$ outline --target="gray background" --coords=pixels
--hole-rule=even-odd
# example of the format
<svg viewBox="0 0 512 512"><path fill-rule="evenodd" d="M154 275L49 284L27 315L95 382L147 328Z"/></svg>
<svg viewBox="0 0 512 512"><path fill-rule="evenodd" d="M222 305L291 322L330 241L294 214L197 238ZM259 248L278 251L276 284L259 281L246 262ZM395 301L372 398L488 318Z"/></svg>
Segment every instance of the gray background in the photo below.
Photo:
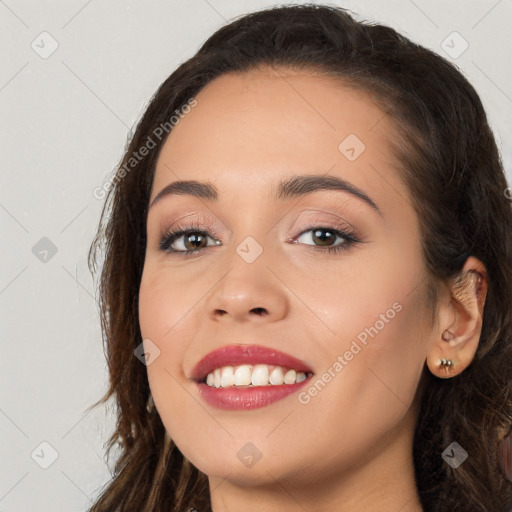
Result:
<svg viewBox="0 0 512 512"><path fill-rule="evenodd" d="M119 161L128 133L154 91L178 64L193 54L207 37L234 16L268 6L274 2L217 0L125 1L75 0L43 2L0 0L0 80L1 158L0 221L2 237L2 264L0 268L0 306L3 335L1 363L0 427L1 431L0 512L33 511L72 512L86 510L109 477L103 446L114 425L111 408L103 407L86 414L85 409L105 393L107 380L93 281L85 261L103 204L93 196L93 189L101 185ZM512 0L436 0L336 1L357 13L357 18L385 22L423 45L447 56L446 50L480 93L499 143L509 177L512 169L512 88L511 53ZM461 55L465 39L469 47Z"/></svg>

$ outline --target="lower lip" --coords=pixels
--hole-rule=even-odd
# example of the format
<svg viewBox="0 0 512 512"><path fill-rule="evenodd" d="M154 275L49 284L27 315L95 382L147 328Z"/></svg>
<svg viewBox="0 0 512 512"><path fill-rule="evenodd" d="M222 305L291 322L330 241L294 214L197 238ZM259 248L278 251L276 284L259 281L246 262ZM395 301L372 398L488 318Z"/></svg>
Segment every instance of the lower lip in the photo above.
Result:
<svg viewBox="0 0 512 512"><path fill-rule="evenodd" d="M239 387L219 388L211 387L204 383L198 383L200 396L210 405L219 409L232 410L248 410L263 407L278 401L296 392L311 380L308 378L303 381L294 384L274 385L247 387Z"/></svg>

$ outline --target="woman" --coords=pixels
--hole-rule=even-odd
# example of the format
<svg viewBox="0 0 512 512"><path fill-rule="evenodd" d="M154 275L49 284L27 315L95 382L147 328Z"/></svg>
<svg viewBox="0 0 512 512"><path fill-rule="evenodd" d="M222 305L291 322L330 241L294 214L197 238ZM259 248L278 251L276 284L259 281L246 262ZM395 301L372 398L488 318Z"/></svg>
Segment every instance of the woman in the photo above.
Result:
<svg viewBox="0 0 512 512"><path fill-rule="evenodd" d="M243 16L216 32L160 86L139 123L108 192L101 224L90 254L93 270L98 247L106 248L100 283L103 326L111 380L104 401L116 397L119 419L108 449L119 443L121 451L114 477L90 511L298 511L507 511L511 503L510 464L505 455L511 423L512 277L512 215L502 163L478 94L453 65L386 26L358 23L341 8L306 5L276 8Z"/></svg>

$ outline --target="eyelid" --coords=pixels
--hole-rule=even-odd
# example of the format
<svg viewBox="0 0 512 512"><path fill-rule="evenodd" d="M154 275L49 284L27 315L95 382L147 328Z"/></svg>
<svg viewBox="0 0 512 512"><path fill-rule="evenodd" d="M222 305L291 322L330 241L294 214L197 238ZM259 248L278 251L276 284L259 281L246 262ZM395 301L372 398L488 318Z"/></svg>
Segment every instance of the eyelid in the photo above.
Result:
<svg viewBox="0 0 512 512"><path fill-rule="evenodd" d="M193 229L198 229L198 231L208 231L209 235L219 236L220 229L219 227L222 223L217 222L209 217L207 217L202 214L196 215L187 215L176 220L166 227L162 229L161 238L167 236L169 233L174 232Z"/></svg>
<svg viewBox="0 0 512 512"><path fill-rule="evenodd" d="M296 213L292 214L293 220L293 224L300 223L300 224L307 223L305 224L316 223L326 223L329 225L336 225L348 229L354 229L350 222L348 222L343 214L346 211L342 209L335 209L329 205L325 205L325 207L315 207L311 205L308 206L304 205Z"/></svg>
<svg viewBox="0 0 512 512"><path fill-rule="evenodd" d="M287 241L291 241L296 239L300 235L307 231L314 229L323 228L329 228L341 231L346 232L355 237L359 238L358 231L349 223L339 218L335 219L334 218L329 220L325 219L316 220L312 220L303 224L301 228L294 231L295 235L292 237L287 239Z"/></svg>

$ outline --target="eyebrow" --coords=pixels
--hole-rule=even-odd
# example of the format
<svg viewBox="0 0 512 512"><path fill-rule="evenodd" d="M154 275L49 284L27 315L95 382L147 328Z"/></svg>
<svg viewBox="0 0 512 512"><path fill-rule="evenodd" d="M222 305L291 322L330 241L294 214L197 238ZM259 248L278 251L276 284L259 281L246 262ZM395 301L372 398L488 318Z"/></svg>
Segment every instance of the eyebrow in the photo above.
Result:
<svg viewBox="0 0 512 512"><path fill-rule="evenodd" d="M272 195L274 199L284 200L305 195L320 190L340 190L348 193L367 203L373 209L382 217L382 213L377 205L368 195L358 188L345 180L332 176L304 175L298 175L285 179L279 183L277 189L273 187L274 194ZM156 196L151 203L150 208L165 196L174 195L189 195L195 197L216 201L219 195L217 188L212 184L208 182L202 182L191 180L173 182L162 189Z"/></svg>

